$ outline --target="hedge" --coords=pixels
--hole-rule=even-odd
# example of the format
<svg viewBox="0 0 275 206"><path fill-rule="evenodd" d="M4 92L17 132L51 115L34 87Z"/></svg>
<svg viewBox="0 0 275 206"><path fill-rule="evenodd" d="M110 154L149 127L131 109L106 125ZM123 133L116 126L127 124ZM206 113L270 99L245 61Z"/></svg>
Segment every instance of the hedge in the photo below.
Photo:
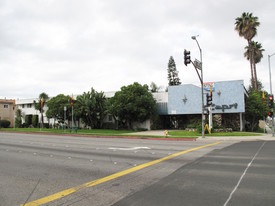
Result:
<svg viewBox="0 0 275 206"><path fill-rule="evenodd" d="M6 120L0 120L0 127L7 128L10 126L10 121Z"/></svg>

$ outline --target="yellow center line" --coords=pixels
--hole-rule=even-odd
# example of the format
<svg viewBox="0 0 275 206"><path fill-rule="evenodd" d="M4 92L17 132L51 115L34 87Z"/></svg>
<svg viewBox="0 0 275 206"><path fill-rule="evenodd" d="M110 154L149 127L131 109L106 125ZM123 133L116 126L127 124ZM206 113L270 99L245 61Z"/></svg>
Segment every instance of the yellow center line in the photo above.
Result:
<svg viewBox="0 0 275 206"><path fill-rule="evenodd" d="M178 156L186 153L200 149L218 144L222 142L221 140L220 142L216 142L211 144L205 145L176 153L166 157L162 158L146 163L140 165L120 172L107 176L103 178L92 181L60 192L51 195L46 197L41 198L37 200L20 205L21 206L35 206L42 205L49 202L56 200L69 195L78 191L109 181L128 174L142 169L156 164L161 162Z"/></svg>

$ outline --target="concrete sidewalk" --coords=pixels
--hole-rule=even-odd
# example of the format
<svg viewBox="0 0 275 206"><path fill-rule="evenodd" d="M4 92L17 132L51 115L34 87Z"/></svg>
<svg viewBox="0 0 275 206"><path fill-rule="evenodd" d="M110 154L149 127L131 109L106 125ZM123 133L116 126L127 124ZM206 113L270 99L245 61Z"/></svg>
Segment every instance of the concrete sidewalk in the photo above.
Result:
<svg viewBox="0 0 275 206"><path fill-rule="evenodd" d="M260 140L269 141L275 141L275 137L272 137L272 134L263 134L260 136L205 136L205 138L200 137L196 140L199 141L206 141L213 140L218 141L220 140L225 141L256 141Z"/></svg>
<svg viewBox="0 0 275 206"><path fill-rule="evenodd" d="M198 140L196 141L220 141L218 140L227 141L256 141L258 140L275 141L275 137L272 137L272 134L261 134L258 136L205 136L205 138L200 137L196 139ZM151 130L149 131L145 131L133 133L129 133L129 135L140 135L159 136L165 136L165 130ZM174 131L176 130L172 130L170 131Z"/></svg>

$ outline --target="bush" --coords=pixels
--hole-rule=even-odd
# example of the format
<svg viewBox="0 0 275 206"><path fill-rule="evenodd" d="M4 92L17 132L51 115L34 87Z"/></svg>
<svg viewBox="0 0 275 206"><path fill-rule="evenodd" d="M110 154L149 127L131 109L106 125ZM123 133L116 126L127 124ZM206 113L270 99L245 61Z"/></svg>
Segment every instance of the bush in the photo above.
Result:
<svg viewBox="0 0 275 206"><path fill-rule="evenodd" d="M202 133L202 126L200 125L198 126L197 127L197 131L198 133Z"/></svg>
<svg viewBox="0 0 275 206"><path fill-rule="evenodd" d="M0 127L7 128L10 126L10 121L6 120L0 120Z"/></svg>
<svg viewBox="0 0 275 206"><path fill-rule="evenodd" d="M21 117L16 117L15 122L15 127L18 128L22 128L22 122Z"/></svg>
<svg viewBox="0 0 275 206"><path fill-rule="evenodd" d="M48 130L49 126L49 123L43 123L43 128L47 128Z"/></svg>
<svg viewBox="0 0 275 206"><path fill-rule="evenodd" d="M199 126L195 124L189 124L185 127L188 128L197 128Z"/></svg>
<svg viewBox="0 0 275 206"><path fill-rule="evenodd" d="M105 129L116 129L116 124L112 122L105 122L104 124L103 122L102 128Z"/></svg>
<svg viewBox="0 0 275 206"><path fill-rule="evenodd" d="M148 131L148 129L146 128L136 128L137 131Z"/></svg>
<svg viewBox="0 0 275 206"><path fill-rule="evenodd" d="M32 123L33 127L38 127L38 115L33 115L32 118Z"/></svg>
<svg viewBox="0 0 275 206"><path fill-rule="evenodd" d="M32 123L32 116L34 115L26 115L25 118L25 127L29 127Z"/></svg>

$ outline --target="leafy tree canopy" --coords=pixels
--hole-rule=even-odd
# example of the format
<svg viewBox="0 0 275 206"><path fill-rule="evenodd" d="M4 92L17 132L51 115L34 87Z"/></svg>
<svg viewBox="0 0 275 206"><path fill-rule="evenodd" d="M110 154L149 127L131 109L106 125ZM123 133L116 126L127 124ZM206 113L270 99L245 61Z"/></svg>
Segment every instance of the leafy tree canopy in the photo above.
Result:
<svg viewBox="0 0 275 206"><path fill-rule="evenodd" d="M150 90L152 93L159 92L159 90L162 88L159 86L157 86L157 84L153 82L151 82L150 86Z"/></svg>
<svg viewBox="0 0 275 206"><path fill-rule="evenodd" d="M77 100L75 105L76 109L76 112L84 123L92 128L101 128L103 123L104 118L107 113L107 107L106 98L103 92L97 92L92 88L91 87L91 92L85 92L81 95L77 96Z"/></svg>
<svg viewBox="0 0 275 206"><path fill-rule="evenodd" d="M127 124L131 127L133 122L143 122L146 120L151 118L156 112L156 103L146 84L143 86L136 82L134 84L126 86L121 87L121 91L116 92L114 97L110 99L110 103L109 112L119 118L119 120Z"/></svg>
<svg viewBox="0 0 275 206"><path fill-rule="evenodd" d="M267 116L269 111L268 104L267 100L268 94L267 92L264 92L264 95L266 99L266 101L263 101L263 91L261 91L253 90L246 99L245 110L245 116L246 120L249 124L248 125L248 129L252 131L254 131L258 129L259 120L260 120Z"/></svg>
<svg viewBox="0 0 275 206"><path fill-rule="evenodd" d="M54 118L63 123L64 121L64 107L65 105L67 109L66 112L66 118L70 119L71 115L71 105L70 103L71 97L67 95L66 97L64 94L60 94L55 97L51 98L47 103L48 109L46 113L46 116L49 118Z"/></svg>

